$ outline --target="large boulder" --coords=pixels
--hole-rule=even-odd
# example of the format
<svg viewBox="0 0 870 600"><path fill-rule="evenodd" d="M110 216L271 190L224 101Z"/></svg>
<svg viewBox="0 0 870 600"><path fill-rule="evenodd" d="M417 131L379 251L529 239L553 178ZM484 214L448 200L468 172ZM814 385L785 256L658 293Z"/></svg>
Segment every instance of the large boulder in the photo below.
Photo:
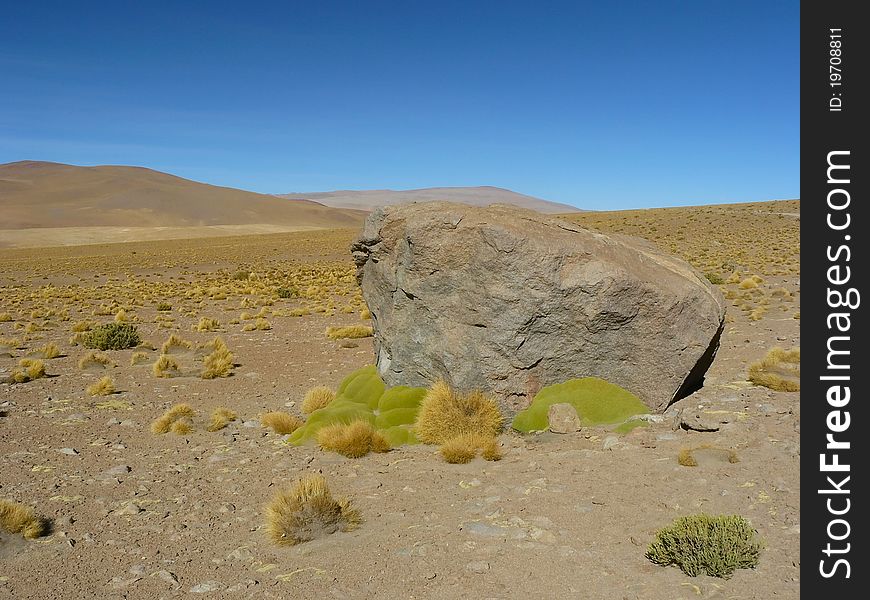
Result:
<svg viewBox="0 0 870 600"><path fill-rule="evenodd" d="M352 248L359 283L373 318L377 370L387 385L426 386L441 377L460 390L481 389L495 393L509 417L527 406L541 387L574 378L596 376L617 384L636 394L653 411L660 411L700 383L717 350L724 322L725 304L720 292L690 265L640 239L592 232L566 221L515 207L498 205L482 208L443 202L391 206L373 211Z"/></svg>

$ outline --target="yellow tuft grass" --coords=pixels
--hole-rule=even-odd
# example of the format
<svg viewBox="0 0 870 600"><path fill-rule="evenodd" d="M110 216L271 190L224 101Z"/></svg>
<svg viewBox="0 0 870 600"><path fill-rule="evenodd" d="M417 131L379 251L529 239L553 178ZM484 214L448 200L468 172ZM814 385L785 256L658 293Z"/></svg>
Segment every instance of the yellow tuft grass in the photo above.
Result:
<svg viewBox="0 0 870 600"><path fill-rule="evenodd" d="M284 435L292 433L304 424L304 421L295 416L284 412L275 411L263 414L260 418L260 421L263 426L278 434Z"/></svg>
<svg viewBox="0 0 870 600"><path fill-rule="evenodd" d="M364 456L370 452L382 453L390 451L390 445L383 436L373 428L369 422L362 420L357 420L348 424L336 423L321 428L317 433L316 439L322 449L336 452L350 458L358 458Z"/></svg>
<svg viewBox="0 0 870 600"><path fill-rule="evenodd" d="M131 356L130 366L133 366L147 362L148 362L149 358L149 353L142 351L135 351Z"/></svg>
<svg viewBox="0 0 870 600"><path fill-rule="evenodd" d="M231 373L234 366L234 357L222 339L217 337L205 346L213 351L205 357L203 363L204 368L200 375L204 379L212 379L222 377L228 377Z"/></svg>
<svg viewBox="0 0 870 600"><path fill-rule="evenodd" d="M50 529L49 524L47 520L36 515L32 508L4 499L0 499L0 528L12 534L21 533L25 539L35 539L48 534Z"/></svg>
<svg viewBox="0 0 870 600"><path fill-rule="evenodd" d="M7 312L2 312L4 313L0 313L0 322L8 322L13 321L13 318L11 314Z"/></svg>
<svg viewBox="0 0 870 600"><path fill-rule="evenodd" d="M176 432L173 428L174 423L181 421L187 422L189 426L191 420L195 417L195 411L187 404L182 403L173 406L160 417L151 423L151 428L152 433L157 434L164 434L172 430Z"/></svg>
<svg viewBox="0 0 870 600"><path fill-rule="evenodd" d="M171 429L172 433L179 435L186 435L192 433L194 430L192 422L187 419L183 418L172 422Z"/></svg>
<svg viewBox="0 0 870 600"><path fill-rule="evenodd" d="M753 289L758 287L758 283L755 279L751 278L746 278L739 283L738 287L742 289Z"/></svg>
<svg viewBox="0 0 870 600"><path fill-rule="evenodd" d="M10 380L15 383L25 383L46 376L45 366L42 360L25 358L20 360L18 364L18 368L14 369L10 375Z"/></svg>
<svg viewBox="0 0 870 600"><path fill-rule="evenodd" d="M482 455L485 460L496 461L502 458L501 452L496 438L476 433L465 433L446 441L440 446L439 451L446 462L453 464L465 464L474 459L477 454L478 450L482 450Z"/></svg>
<svg viewBox="0 0 870 600"><path fill-rule="evenodd" d="M113 361L106 353L91 351L78 361L78 368L82 370L94 367L101 367L103 368L113 366Z"/></svg>
<svg viewBox="0 0 870 600"><path fill-rule="evenodd" d="M18 338L4 338L0 337L0 346L11 348L17 348L21 346L21 340Z"/></svg>
<svg viewBox="0 0 870 600"><path fill-rule="evenodd" d="M218 407L211 415L210 421L206 431L212 432L220 430L226 427L230 423L237 420L239 416L235 412L223 407Z"/></svg>
<svg viewBox="0 0 870 600"><path fill-rule="evenodd" d="M362 520L358 512L347 499L334 499L323 476L315 474L299 479L292 488L280 491L276 494L266 508L266 529L273 542L279 545L294 545L339 531L349 531L355 529Z"/></svg>
<svg viewBox="0 0 870 600"><path fill-rule="evenodd" d="M697 461L694 456L691 449L687 448L682 448L679 453L677 459L679 464L683 466L690 467L694 467L698 466Z"/></svg>
<svg viewBox="0 0 870 600"><path fill-rule="evenodd" d="M114 394L116 390L112 379L108 376L104 376L94 383L87 387L86 391L91 396L105 396Z"/></svg>
<svg viewBox="0 0 870 600"><path fill-rule="evenodd" d="M327 337L334 340L343 339L356 339L370 337L373 335L373 329L371 326L361 325L351 325L353 326L329 327L327 328L326 333Z"/></svg>
<svg viewBox="0 0 870 600"><path fill-rule="evenodd" d="M188 341L173 333L169 337L163 344L161 348L161 354L166 355L171 354L175 351L182 350L180 351L190 350L193 346L192 342Z"/></svg>
<svg viewBox="0 0 870 600"><path fill-rule="evenodd" d="M787 350L774 346L761 361L752 364L749 368L749 379L752 383L778 391L795 392L800 391L800 347Z"/></svg>
<svg viewBox="0 0 870 600"><path fill-rule="evenodd" d="M169 355L162 354L152 366L152 371L155 376L159 378L166 378L177 374L179 369L178 362Z"/></svg>
<svg viewBox="0 0 870 600"><path fill-rule="evenodd" d="M361 320L370 320L372 317L370 310L367 308L363 308L360 313L360 316Z"/></svg>
<svg viewBox="0 0 870 600"><path fill-rule="evenodd" d="M54 343L48 343L40 348L36 349L33 354L38 355L47 360L57 358L61 356L61 352L58 346Z"/></svg>
<svg viewBox="0 0 870 600"><path fill-rule="evenodd" d="M441 444L462 434L476 434L493 439L501 430L503 419L496 402L491 396L479 391L461 394L452 390L446 382L440 380L431 387L421 403L415 426L416 435L421 442L429 444Z"/></svg>
<svg viewBox="0 0 870 600"><path fill-rule="evenodd" d="M309 414L328 405L335 397L334 391L324 386L318 386L307 391L301 405L301 409L304 414Z"/></svg>
<svg viewBox="0 0 870 600"><path fill-rule="evenodd" d="M200 332L209 332L217 330L220 326L219 320L205 317L201 317L194 329Z"/></svg>

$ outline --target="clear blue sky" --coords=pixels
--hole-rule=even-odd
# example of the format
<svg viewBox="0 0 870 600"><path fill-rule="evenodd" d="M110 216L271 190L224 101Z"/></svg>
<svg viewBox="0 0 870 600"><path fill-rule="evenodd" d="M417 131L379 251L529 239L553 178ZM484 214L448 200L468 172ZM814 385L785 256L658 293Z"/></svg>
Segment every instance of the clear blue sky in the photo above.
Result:
<svg viewBox="0 0 870 600"><path fill-rule="evenodd" d="M126 2L7 2L0 20L0 163L26 159L82 164L136 164L206 182L271 193L320 190L493 185L586 208L599 209L794 198L799 196L799 3L774 1L498 2L452 1L338 2Z"/></svg>

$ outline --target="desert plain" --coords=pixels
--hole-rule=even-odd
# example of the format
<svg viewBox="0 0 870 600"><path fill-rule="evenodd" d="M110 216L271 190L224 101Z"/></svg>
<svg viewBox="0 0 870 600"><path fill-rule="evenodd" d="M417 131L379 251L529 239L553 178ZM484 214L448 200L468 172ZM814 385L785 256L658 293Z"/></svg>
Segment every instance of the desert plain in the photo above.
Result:
<svg viewBox="0 0 870 600"><path fill-rule="evenodd" d="M583 227L643 237L690 262L722 291L729 305L721 346L701 389L671 405L660 420L622 434L591 426L570 434L520 434L507 427L499 438L503 459L447 465L434 446L414 445L353 459L309 445L293 446L258 421L265 412L285 411L299 416L305 391L316 386L336 387L349 373L374 361L371 338L330 340L328 327L368 325L349 250L358 228L344 227L239 235L163 240L143 231L137 242L98 244L43 229L38 241L73 244L38 248L32 240L0 249L0 380L10 378L23 359L43 360L45 375L28 381L0 383L0 497L30 506L51 522L50 534L32 541L0 531L0 597L19 598L603 598L652 600L798 597L800 559L799 392L779 391L749 382L749 368L775 347L799 348L800 291L799 200L565 215ZM652 564L644 555L656 532L683 514L740 514L750 521L765 543L757 568L737 570L731 579L685 575L680 569ZM361 526L291 547L274 545L265 532L264 507L276 491L311 473L323 474L334 494L348 497L362 516ZM83 361L90 352L74 336L97 323L132 323L144 339L141 347L105 353L109 361ZM200 348L220 336L234 357L230 376L203 379ZM173 405L183 401L197 412L192 433L153 434L150 424ZM192 345L174 350L178 370L159 378L152 367L173 333ZM239 416L219 431L207 431L208 415L223 406ZM103 377L111 378L113 393L92 396L87 389ZM680 453L700 449L696 466L681 464Z"/></svg>

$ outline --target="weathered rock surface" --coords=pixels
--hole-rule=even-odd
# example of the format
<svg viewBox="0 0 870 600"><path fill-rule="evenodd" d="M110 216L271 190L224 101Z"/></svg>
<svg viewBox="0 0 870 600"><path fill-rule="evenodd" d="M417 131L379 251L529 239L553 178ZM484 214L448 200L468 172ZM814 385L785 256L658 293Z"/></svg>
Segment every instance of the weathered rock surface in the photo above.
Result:
<svg viewBox="0 0 870 600"><path fill-rule="evenodd" d="M726 306L720 292L687 263L635 237L603 235L561 220L518 208L497 205L484 208L438 202L387 207L372 212L352 250L363 295L373 315L377 370L388 385L426 386L440 377L459 389L481 389L495 392L509 416L526 407L540 387L578 377L595 376L611 381L638 395L653 411L660 411L699 383L717 351Z"/></svg>
<svg viewBox="0 0 870 600"><path fill-rule="evenodd" d="M548 407L548 427L551 432L560 434L573 433L581 430L581 423L580 418L574 406L568 403L555 403Z"/></svg>

